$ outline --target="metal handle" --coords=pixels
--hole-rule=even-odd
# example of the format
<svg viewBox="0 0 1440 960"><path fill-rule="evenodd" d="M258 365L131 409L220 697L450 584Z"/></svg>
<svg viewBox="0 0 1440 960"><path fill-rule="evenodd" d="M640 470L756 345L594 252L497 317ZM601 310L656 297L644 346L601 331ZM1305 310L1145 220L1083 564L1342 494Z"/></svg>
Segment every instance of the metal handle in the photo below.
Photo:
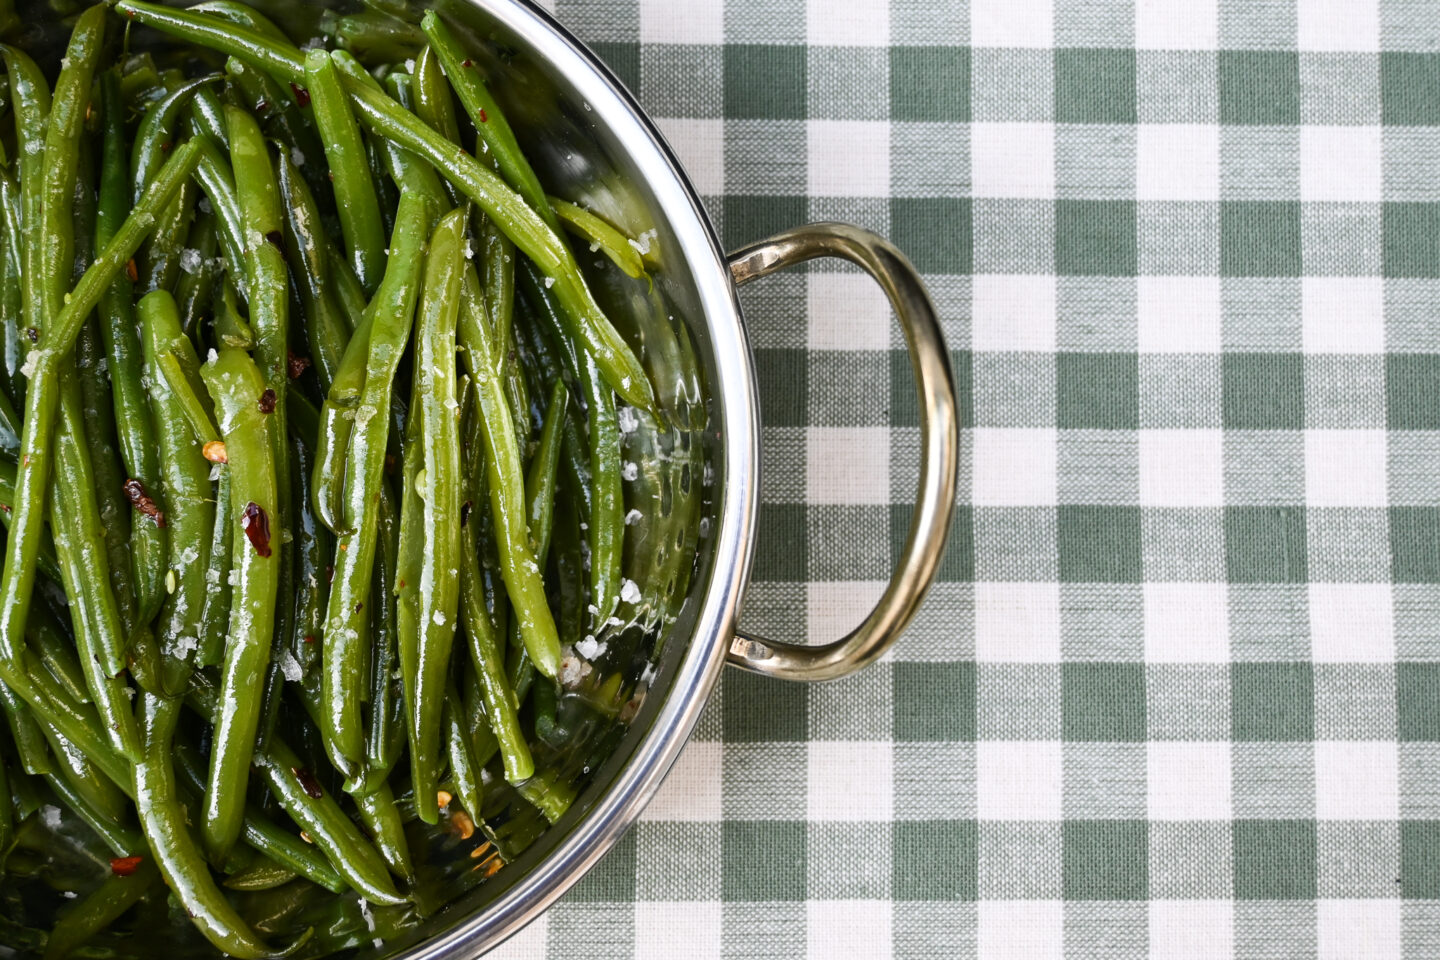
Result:
<svg viewBox="0 0 1440 960"><path fill-rule="evenodd" d="M818 681L843 677L879 659L912 620L932 582L944 552L956 495L958 469L959 423L953 375L936 311L914 267L892 243L869 231L843 223L819 223L795 228L732 253L729 260L733 281L738 286L796 264L827 256L847 260L866 270L888 295L907 341L918 392L922 441L919 490L904 550L881 600L858 628L842 639L814 647L767 640L737 632L726 657L732 666L789 680Z"/></svg>

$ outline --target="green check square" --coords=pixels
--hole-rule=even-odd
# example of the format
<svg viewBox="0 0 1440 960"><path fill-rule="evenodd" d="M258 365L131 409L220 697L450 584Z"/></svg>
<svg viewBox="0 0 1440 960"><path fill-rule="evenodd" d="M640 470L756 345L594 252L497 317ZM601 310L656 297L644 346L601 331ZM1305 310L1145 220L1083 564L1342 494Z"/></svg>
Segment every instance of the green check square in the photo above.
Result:
<svg viewBox="0 0 1440 960"><path fill-rule="evenodd" d="M1316 829L1314 820L1235 820L1232 829L1234 876L1234 896L1239 900L1312 900L1316 895Z"/></svg>
<svg viewBox="0 0 1440 960"><path fill-rule="evenodd" d="M978 895L978 828L975 820L941 820L937 821L900 821L891 823L892 892L894 899L904 901L974 901Z"/></svg>
<svg viewBox="0 0 1440 960"><path fill-rule="evenodd" d="M892 47L889 53L890 96L890 120L902 122L968 122L970 118L970 51L968 47L928 46Z"/></svg>
<svg viewBox="0 0 1440 960"><path fill-rule="evenodd" d="M774 349L756 348L752 352L759 394L763 399L763 421L768 427L803 427L808 425L809 369L809 353L802 349Z"/></svg>
<svg viewBox="0 0 1440 960"><path fill-rule="evenodd" d="M1078 353L1062 352L1056 357L1057 397L1057 426L1062 429L1136 430L1139 426L1139 359L1136 353Z"/></svg>
<svg viewBox="0 0 1440 960"><path fill-rule="evenodd" d="M973 264L973 249L972 204L968 198L897 198L891 201L891 238L895 245L905 252L922 273L953 275L969 274Z"/></svg>
<svg viewBox="0 0 1440 960"><path fill-rule="evenodd" d="M1225 201L1220 204L1220 270L1222 276L1247 277L1294 277L1302 274L1302 206L1298 201Z"/></svg>
<svg viewBox="0 0 1440 960"><path fill-rule="evenodd" d="M1127 200L1062 200L1055 202L1055 271L1061 275L1132 276L1136 274L1137 252L1136 202Z"/></svg>
<svg viewBox="0 0 1440 960"><path fill-rule="evenodd" d="M1382 268L1385 276L1398 278L1409 277L1440 278L1440 204L1424 202L1387 202L1382 205Z"/></svg>
<svg viewBox="0 0 1440 960"><path fill-rule="evenodd" d="M895 662L892 667L894 738L897 742L952 742L974 740L976 731L976 675L974 662L938 663Z"/></svg>
<svg viewBox="0 0 1440 960"><path fill-rule="evenodd" d="M1228 579L1233 583L1304 583L1308 577L1307 536L1307 518L1303 507L1267 506L1228 506L1224 511L1226 566Z"/></svg>
<svg viewBox="0 0 1440 960"><path fill-rule="evenodd" d="M720 205L723 221L723 234L727 248L734 249L742 245L768 238L808 220L808 202L805 196L779 195L742 195L726 195Z"/></svg>
<svg viewBox="0 0 1440 960"><path fill-rule="evenodd" d="M724 47L724 113L728 119L805 119L807 115L807 51L805 47L793 45L735 44Z"/></svg>
<svg viewBox="0 0 1440 960"><path fill-rule="evenodd" d="M1429 506L1397 506L1389 508L1391 563L1391 575L1395 583L1440 583L1440 508Z"/></svg>
<svg viewBox="0 0 1440 960"><path fill-rule="evenodd" d="M975 580L975 545L974 508L968 504L957 504L954 508L944 556L936 575L937 582L968 582ZM908 502L890 505L890 555L892 567L898 566L908 534L914 506Z"/></svg>
<svg viewBox="0 0 1440 960"><path fill-rule="evenodd" d="M894 427L919 427L919 411L912 364L908 350L891 350L890 355L890 425ZM950 354L956 397L959 407L959 422L962 430L974 427L973 353L969 350L952 350ZM767 399L766 424L771 423ZM762 384L761 396L766 396Z"/></svg>
<svg viewBox="0 0 1440 960"><path fill-rule="evenodd" d="M1063 857L1063 887L1065 900L1143 900L1148 896L1149 884L1148 823L1143 820L1066 820L1062 829Z"/></svg>
<svg viewBox="0 0 1440 960"><path fill-rule="evenodd" d="M1406 126L1440 126L1440 54L1399 51L1384 51L1380 54L1381 120L1385 125Z"/></svg>
<svg viewBox="0 0 1440 960"><path fill-rule="evenodd" d="M803 821L748 821L726 820L722 828L723 871L722 896L725 901L803 901L807 894L807 828Z"/></svg>
<svg viewBox="0 0 1440 960"><path fill-rule="evenodd" d="M795 742L807 740L808 732L808 688L790 684L746 671L732 671L725 675L722 703L722 720L724 739L730 742Z"/></svg>
<svg viewBox="0 0 1440 960"><path fill-rule="evenodd" d="M1407 662L1396 664L1395 686L1396 690L1398 738L1403 742L1440 741L1440 663L1420 663Z"/></svg>
<svg viewBox="0 0 1440 960"><path fill-rule="evenodd" d="M1055 121L1061 123L1135 124L1137 118L1136 73L1136 55L1133 49L1108 48L1104 49L1055 49Z"/></svg>
<svg viewBox="0 0 1440 960"><path fill-rule="evenodd" d="M1267 50L1221 50L1218 55L1218 72L1220 119L1221 124L1287 126L1298 125L1301 119L1300 98L1299 55L1293 51Z"/></svg>
<svg viewBox="0 0 1440 960"><path fill-rule="evenodd" d="M758 539L752 570L752 579L758 581L805 582L809 578L808 560L809 524L808 509L805 504L762 503L759 508L759 529L765 534Z"/></svg>
<svg viewBox="0 0 1440 960"><path fill-rule="evenodd" d="M1236 741L1257 742L1308 741L1314 738L1314 685L1313 668L1310 663L1261 662L1257 663L1231 663L1231 738Z"/></svg>
<svg viewBox="0 0 1440 960"><path fill-rule="evenodd" d="M1137 663L1067 663L1062 665L1062 716L1063 736L1066 741L1140 742L1147 737L1147 708L1144 665Z"/></svg>
<svg viewBox="0 0 1440 960"><path fill-rule="evenodd" d="M599 41L589 44L592 49L629 90L636 91L640 89L641 82L640 55L640 44L631 42L606 42Z"/></svg>
<svg viewBox="0 0 1440 960"><path fill-rule="evenodd" d="M1400 843L1401 859L1400 896L1410 900L1440 900L1440 820L1417 820L1400 822Z"/></svg>
<svg viewBox="0 0 1440 960"><path fill-rule="evenodd" d="M1228 430L1300 430L1305 426L1304 403L1304 362L1301 354L1228 352L1222 357L1222 424Z"/></svg>
<svg viewBox="0 0 1440 960"><path fill-rule="evenodd" d="M615 845L567 894L568 900L586 902L632 902L636 896L637 841L635 832L631 831L621 838Z"/></svg>
<svg viewBox="0 0 1440 960"><path fill-rule="evenodd" d="M1392 430L1440 431L1440 354L1428 353L1392 353L1385 356L1385 396L1388 428Z"/></svg>
<svg viewBox="0 0 1440 960"><path fill-rule="evenodd" d="M1081 505L1062 505L1057 508L1057 538L1060 581L1065 582L1102 582L1139 583L1143 578L1143 531L1141 511L1138 507Z"/></svg>

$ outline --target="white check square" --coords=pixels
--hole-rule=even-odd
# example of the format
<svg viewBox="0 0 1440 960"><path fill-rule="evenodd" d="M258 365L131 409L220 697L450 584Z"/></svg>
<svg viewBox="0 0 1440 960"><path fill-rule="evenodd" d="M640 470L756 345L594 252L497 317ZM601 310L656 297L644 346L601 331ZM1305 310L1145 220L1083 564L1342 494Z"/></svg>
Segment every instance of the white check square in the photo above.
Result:
<svg viewBox="0 0 1440 960"><path fill-rule="evenodd" d="M879 601L887 585L881 581L812 581L807 585L806 602L807 612L806 629L809 637L835 639L845 635L860 625ZM892 657L898 647L891 647L884 659Z"/></svg>
<svg viewBox="0 0 1440 960"><path fill-rule="evenodd" d="M1229 819L1233 816L1231 754L1228 742L1149 742L1147 749L1147 810L1150 819L1172 821L1217 821Z"/></svg>
<svg viewBox="0 0 1440 960"><path fill-rule="evenodd" d="M657 122L667 142L675 153L695 188L703 196L719 196L725 192L725 129L723 120L659 117Z"/></svg>
<svg viewBox="0 0 1440 960"><path fill-rule="evenodd" d="M861 47L865 46L886 47L890 42L890 21L889 0L806 0L807 43L811 46ZM703 5L722 6L710 0Z"/></svg>
<svg viewBox="0 0 1440 960"><path fill-rule="evenodd" d="M1297 46L1301 52L1374 52L1380 50L1380 23L1379 0L1300 0L1295 6L1297 17Z"/></svg>
<svg viewBox="0 0 1440 960"><path fill-rule="evenodd" d="M1402 929L1402 902L1397 899L1352 899L1348 900L1319 900L1316 905L1318 960L1357 960L1363 958L1392 958L1409 955L1403 948Z"/></svg>
<svg viewBox="0 0 1440 960"><path fill-rule="evenodd" d="M890 193L890 124L886 121L808 120L807 126L808 168L808 191L811 197L888 197Z"/></svg>
<svg viewBox="0 0 1440 960"><path fill-rule="evenodd" d="M1036 582L1005 583L979 580L975 585L975 627L976 661L988 663L1059 663L1061 659L1060 611L1059 584Z"/></svg>
<svg viewBox="0 0 1440 960"><path fill-rule="evenodd" d="M971 44L975 47L1010 48L1050 48L1054 41L1054 13L1052 0L970 0Z"/></svg>
<svg viewBox="0 0 1440 960"><path fill-rule="evenodd" d="M972 300L971 347L977 351L1048 352L1055 349L1057 306L1056 278L1052 275L976 275L972 282Z"/></svg>
<svg viewBox="0 0 1440 960"><path fill-rule="evenodd" d="M1050 199L1055 196L1055 139L1053 123L972 123L971 128L971 165L972 195L978 198L1027 198Z"/></svg>
<svg viewBox="0 0 1440 960"><path fill-rule="evenodd" d="M1221 283L1219 277L1163 276L1142 276L1137 279L1138 350L1142 353L1219 353L1222 345L1221 302Z"/></svg>
<svg viewBox="0 0 1440 960"><path fill-rule="evenodd" d="M977 813L980 820L1015 821L1059 821L1062 813L1063 762L1060 742L1041 741L981 741L976 744Z"/></svg>
<svg viewBox="0 0 1440 960"><path fill-rule="evenodd" d="M1220 148L1219 127L1212 125L1186 124L1141 124L1136 130L1136 194L1139 201L1187 201L1210 202L1218 201L1220 192Z"/></svg>
<svg viewBox="0 0 1440 960"><path fill-rule="evenodd" d="M1382 129L1377 126L1305 126L1300 128L1300 194L1303 202L1380 202L1383 194L1382 157L1383 152Z"/></svg>
<svg viewBox="0 0 1440 960"><path fill-rule="evenodd" d="M1064 953L1064 903L1053 900L982 900L978 904L978 956L987 960L1062 960Z"/></svg>
<svg viewBox="0 0 1440 960"><path fill-rule="evenodd" d="M1322 741L1315 744L1316 817L1321 820L1370 820L1393 821L1399 818L1399 785L1397 744L1389 742Z"/></svg>
<svg viewBox="0 0 1440 960"><path fill-rule="evenodd" d="M1217 0L1140 0L1135 5L1135 41L1138 49L1153 50L1216 50L1218 45Z"/></svg>
<svg viewBox="0 0 1440 960"><path fill-rule="evenodd" d="M1175 664L1226 663L1230 660L1228 609L1228 584L1221 582L1150 582L1143 585L1145 654L1146 662Z"/></svg>
<svg viewBox="0 0 1440 960"><path fill-rule="evenodd" d="M718 901L688 901L682 902L640 901L635 904L635 960L673 960L677 957L698 960L720 960L723 940L723 904Z"/></svg>
<svg viewBox="0 0 1440 960"><path fill-rule="evenodd" d="M807 925L807 959L812 960L888 960L892 955L892 903L887 900L809 900L806 905ZM682 951L671 956L689 956L688 952Z"/></svg>
<svg viewBox="0 0 1440 960"><path fill-rule="evenodd" d="M1139 461L1140 505L1147 507L1212 507L1224 505L1224 481L1223 432L1218 430L1190 429L1158 429L1139 431Z"/></svg>
<svg viewBox="0 0 1440 960"><path fill-rule="evenodd" d="M890 501L890 429L885 427L812 427L806 430L807 463L806 474L807 501L812 504L833 504L844 505L875 504L888 505Z"/></svg>
<svg viewBox="0 0 1440 960"><path fill-rule="evenodd" d="M547 960L548 925L548 917L542 914L484 956L491 960Z"/></svg>
<svg viewBox="0 0 1440 960"><path fill-rule="evenodd" d="M893 322L891 305L881 287L866 275L816 272L809 276L807 282L807 344L810 350L861 351L887 351L890 347Z"/></svg>
<svg viewBox="0 0 1440 960"><path fill-rule="evenodd" d="M717 45L724 42L724 4L718 0L702 3L675 3L671 0L639 0L639 17L640 39L642 43L664 44Z"/></svg>
<svg viewBox="0 0 1440 960"><path fill-rule="evenodd" d="M677 759L654 798L643 810L640 819L648 821L718 822L722 820L722 774L723 770L722 743L692 740Z"/></svg>
<svg viewBox="0 0 1440 960"><path fill-rule="evenodd" d="M893 748L889 742L851 741L812 741L808 745L807 819L811 821L886 822L893 817Z"/></svg>
<svg viewBox="0 0 1440 960"><path fill-rule="evenodd" d="M1304 277L1302 281L1302 335L1304 352L1311 354L1379 354L1385 351L1384 280L1379 277Z"/></svg>
<svg viewBox="0 0 1440 960"><path fill-rule="evenodd" d="M1231 900L1156 900L1149 903L1149 960L1215 960L1232 956L1234 937L1234 906Z"/></svg>
<svg viewBox="0 0 1440 960"><path fill-rule="evenodd" d="M973 431L973 477L972 502L978 506L1054 506L1057 502L1057 468L1058 448L1056 431L1048 428L1027 429L981 428Z"/></svg>
<svg viewBox="0 0 1440 960"><path fill-rule="evenodd" d="M1388 437L1384 430L1307 430L1305 434L1306 500L1310 507L1383 507L1388 505L1387 468Z"/></svg>
<svg viewBox="0 0 1440 960"><path fill-rule="evenodd" d="M1393 588L1389 583L1365 584L1311 583L1309 587L1309 612L1312 659L1318 663L1394 663L1396 656L1395 644Z"/></svg>

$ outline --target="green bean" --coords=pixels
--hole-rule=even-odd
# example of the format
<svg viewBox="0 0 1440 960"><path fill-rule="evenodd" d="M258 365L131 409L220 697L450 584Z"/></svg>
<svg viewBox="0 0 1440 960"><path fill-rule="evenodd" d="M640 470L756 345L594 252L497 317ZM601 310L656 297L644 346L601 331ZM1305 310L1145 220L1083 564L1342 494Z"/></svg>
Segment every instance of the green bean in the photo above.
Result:
<svg viewBox="0 0 1440 960"><path fill-rule="evenodd" d="M377 547L371 593L382 605L372 624L373 654L371 668L370 714L367 738L365 771L369 782L384 782L397 761L405 735L404 712L400 707L402 696L393 678L397 667L398 648L396 595L392 587L395 582L399 557L399 509L387 481L382 479L380 496L376 511ZM363 793L365 785L353 792Z"/></svg>
<svg viewBox="0 0 1440 960"><path fill-rule="evenodd" d="M230 491L231 472L220 466L215 492L215 523L209 543L209 562L205 572L207 591L202 607L197 665L204 667L216 666L223 662L233 591L231 583L232 556L236 515L232 511Z"/></svg>
<svg viewBox="0 0 1440 960"><path fill-rule="evenodd" d="M239 273L228 274L221 279L213 297L212 340L217 347L230 347L250 351L255 350L257 338L251 324L241 311L238 292L233 281L243 274Z"/></svg>
<svg viewBox="0 0 1440 960"><path fill-rule="evenodd" d="M222 883L228 889L246 892L255 892L275 889L297 878L300 874L260 854L250 864L227 877Z"/></svg>
<svg viewBox="0 0 1440 960"><path fill-rule="evenodd" d="M523 470L512 417L506 403L491 336L485 326L483 299L472 271L467 278L459 324L460 337L481 410L492 518L496 526L502 575L529 655L543 675L554 677L560 663L559 642L525 519L526 512Z"/></svg>
<svg viewBox="0 0 1440 960"><path fill-rule="evenodd" d="M125 857L144 849L144 841L137 832L116 822L92 805L87 797L79 792L71 781L54 773L45 775L45 781L63 804L84 821L117 857Z"/></svg>
<svg viewBox="0 0 1440 960"><path fill-rule="evenodd" d="M446 694L443 709L443 721L452 779L459 802L473 819L481 818L481 806L482 790L480 778L480 768L473 757L470 739L464 720L465 713L464 706L452 677L447 684Z"/></svg>
<svg viewBox="0 0 1440 960"><path fill-rule="evenodd" d="M277 162L278 182L286 214L286 251L290 269L306 320L306 331L310 354L323 391L328 391L336 375L350 333L330 281L327 251L329 245L324 224L312 193L289 154L281 150Z"/></svg>
<svg viewBox="0 0 1440 960"><path fill-rule="evenodd" d="M638 248L633 241L616 228L593 213L567 201L551 196L547 200L562 224L591 245L592 250L597 248L628 276L637 279L645 276L645 266Z"/></svg>
<svg viewBox="0 0 1440 960"><path fill-rule="evenodd" d="M140 709L146 748L143 761L135 766L137 803L144 832L171 893L178 898L202 934L218 949L241 960L261 960L288 955L310 938L309 930L287 949L277 952L267 947L246 924L216 886L199 848L186 825L186 814L178 796L171 753L173 736L180 714L181 702L143 694Z"/></svg>
<svg viewBox="0 0 1440 960"><path fill-rule="evenodd" d="M445 77L440 63L433 48L427 45L415 59L413 76L414 80L415 114L435 132L451 143L461 145L460 131L451 88Z"/></svg>
<svg viewBox="0 0 1440 960"><path fill-rule="evenodd" d="M3 710L17 756L25 773L32 776L36 776L54 771L54 762L40 726L31 714L28 706L6 684L0 684L0 706Z"/></svg>
<svg viewBox="0 0 1440 960"><path fill-rule="evenodd" d="M167 329L163 347L159 347L154 360L159 377L163 380L196 443L202 446L220 442L219 431L214 421L213 410L208 394L196 387L199 382L199 364L192 347L188 349L169 338ZM155 309L160 310L164 301L156 301ZM168 312L168 305L163 308Z"/></svg>
<svg viewBox="0 0 1440 960"><path fill-rule="evenodd" d="M431 166L421 161L408 151L388 140L381 140L374 146L379 152L387 173L397 188L404 192L419 193L429 204L429 216L431 230L434 220L448 207L453 206L441 186L441 181ZM344 51L334 51L331 56L334 63L344 74L378 91L383 89L358 61ZM413 79L407 74L397 72L388 75L385 81L398 91L404 81Z"/></svg>
<svg viewBox="0 0 1440 960"><path fill-rule="evenodd" d="M6 680L4 685L19 693L28 705L39 729L47 740L55 743L59 737L70 742L95 764L102 773L129 795L134 788L129 762L113 749L96 731L103 723L93 705L76 703L65 696L63 688L52 679L31 651L25 650L18 666L26 680L23 687Z"/></svg>
<svg viewBox="0 0 1440 960"><path fill-rule="evenodd" d="M27 639L39 659L71 699L79 703L92 702L83 670L76 655L70 638L64 635L62 626L42 607L32 613L27 630Z"/></svg>
<svg viewBox="0 0 1440 960"><path fill-rule="evenodd" d="M193 133L207 135L224 151L228 154L229 148L228 128L224 116L224 105L219 96L212 91L207 84L196 88L193 92L190 113L190 123Z"/></svg>
<svg viewBox="0 0 1440 960"><path fill-rule="evenodd" d="M295 468L291 472L294 539L293 543L295 598L287 647L300 669L301 680L311 677L318 671L329 586L327 564L333 553L330 535L318 521L310 504L309 488L313 457L312 444L319 413L297 390L289 393L291 461Z"/></svg>
<svg viewBox="0 0 1440 960"><path fill-rule="evenodd" d="M252 849L315 884L336 893L343 893L351 889L320 852L291 832L273 822L255 805L251 804L246 806L242 836ZM189 746L177 744L175 768L189 790L198 795L204 791L205 763ZM213 714L213 702L210 708L199 711L208 723Z"/></svg>
<svg viewBox="0 0 1440 960"><path fill-rule="evenodd" d="M322 172L320 163L305 163L323 156L323 145L308 115L296 101L302 92L295 86L281 86L269 74L248 65L235 57L227 61L227 72L244 98L246 107L264 124L267 135L281 147L280 152L289 154L302 169L311 190L329 198L328 174Z"/></svg>
<svg viewBox="0 0 1440 960"><path fill-rule="evenodd" d="M190 8L193 12L211 14L217 17L242 26L274 40L288 43L288 37L275 22L250 5L232 0L205 0Z"/></svg>
<svg viewBox="0 0 1440 960"><path fill-rule="evenodd" d="M554 284L568 332L593 354L606 379L632 405L653 412L655 399L647 377L637 358L596 304L566 244L542 216L481 163L384 94L353 78L341 77L357 117L377 134L392 140L428 162L492 217L516 246L539 265ZM272 41L244 28L217 24L208 18L135 0L121 0L116 9L151 26L251 62L284 80L300 83L305 64L297 48Z"/></svg>
<svg viewBox="0 0 1440 960"><path fill-rule="evenodd" d="M529 393L515 346L514 315L516 253L514 246L487 216L481 232L484 267L485 301L493 326L504 389L515 422L517 434L528 440L532 431Z"/></svg>
<svg viewBox="0 0 1440 960"><path fill-rule="evenodd" d="M248 243L239 200L236 195L234 176L229 163L211 138L207 135L190 141L198 144L199 157L195 175L212 209L221 245L230 268L226 277L241 294L248 297L249 281L245 266Z"/></svg>
<svg viewBox="0 0 1440 960"><path fill-rule="evenodd" d="M368 304L368 298L349 264L333 244L330 248L329 264L332 288L337 302L346 321L348 332L353 335L360 327Z"/></svg>
<svg viewBox="0 0 1440 960"><path fill-rule="evenodd" d="M22 281L23 244L20 211L21 202L19 185L7 169L0 172L0 220L3 224L3 256L0 260L0 335L3 339L3 354L0 359L0 387L12 404L23 404L23 378L20 373L22 350L19 332L24 321L21 285Z"/></svg>
<svg viewBox="0 0 1440 960"><path fill-rule="evenodd" d="M154 887L160 876L151 857L142 860L136 870L129 874L112 873L92 892L69 909L57 922L47 941L43 960L62 960L92 937L112 924Z"/></svg>
<svg viewBox="0 0 1440 960"><path fill-rule="evenodd" d="M269 661L280 573L278 497L272 433L278 408L265 409L266 382L256 364L244 352L227 348L203 368L202 375L216 404L227 453L230 478L230 513L247 535L232 537L233 598L220 695L226 707L217 717L201 833L212 863L222 863L241 832L244 809L244 783L254 752L265 666ZM272 523L277 536L272 545Z"/></svg>
<svg viewBox="0 0 1440 960"><path fill-rule="evenodd" d="M211 498L210 466L203 456L187 421L184 402L160 368L160 356L167 356L180 371L182 387L199 403L192 386L182 367L181 354L192 371L199 368L189 341L182 331L174 299L166 291L155 291L140 300L138 310L143 336L143 363L150 386L149 402L155 415L166 499L172 563L176 586L167 601L160 638L161 647L174 665L192 663L200 641L204 603L212 587L204 576L210 565L209 549L215 522L215 506ZM178 697L189 672L172 667L165 678L165 692Z"/></svg>
<svg viewBox="0 0 1440 960"><path fill-rule="evenodd" d="M213 74L185 83L148 107L136 131L131 150L130 167L133 175L131 200L138 202L173 146L177 125L184 110L188 107L199 89L219 79L221 75ZM108 119L111 106L109 97L101 88ZM117 89L114 96L120 96Z"/></svg>
<svg viewBox="0 0 1440 960"><path fill-rule="evenodd" d="M366 900L379 905L396 905L406 902L396 891L389 875L386 863L374 846L366 841L332 795L320 788L301 761L280 737L274 737L264 754L257 755L256 762L270 788L291 818L304 829L314 843L327 857L340 875Z"/></svg>
<svg viewBox="0 0 1440 960"><path fill-rule="evenodd" d="M121 827L129 812L129 800L117 785L101 774L93 762L65 738L52 735L48 739L57 764L55 774L67 783L71 792L82 799L88 811L103 823ZM133 845L116 853L122 856L137 852L137 847Z"/></svg>
<svg viewBox="0 0 1440 960"><path fill-rule="evenodd" d="M140 757L141 743L132 712L131 693L124 680L115 678L126 666L126 646L110 578L112 571L104 550L99 515L89 491L94 489L94 478L85 454L77 384L72 380L62 388L60 427L56 445L56 481L49 494L52 519L66 518L53 524L55 545L71 607L77 645L86 680L112 749L131 761Z"/></svg>
<svg viewBox="0 0 1440 960"><path fill-rule="evenodd" d="M100 331L103 339L114 414L113 421L128 478L126 489L139 482L141 495L157 500L171 496L168 488L162 492L156 452L156 432L142 382L142 351L134 315L132 283L124 273L117 276L101 299L99 307ZM125 129L118 79L113 71L105 71L100 80L104 134L104 149L95 232L96 244L105 245L119 227L131 203L124 139ZM132 518L130 544L131 576L136 587L139 622L148 621L160 603L168 539L165 523L170 511ZM183 192L171 206L184 205Z"/></svg>
<svg viewBox="0 0 1440 960"><path fill-rule="evenodd" d="M0 850L10 851L14 845L15 837L15 821L14 808L16 800L11 789L11 774L6 768L4 763L0 761Z"/></svg>
<svg viewBox="0 0 1440 960"><path fill-rule="evenodd" d="M355 274L368 293L378 288L385 263L385 240L378 201L363 162L364 147L336 68L328 53L313 49L306 57L304 73L332 177L341 229Z"/></svg>
<svg viewBox="0 0 1440 960"><path fill-rule="evenodd" d="M415 873L404 830L404 824L399 815L390 786L382 782L376 790L370 793L355 796L356 810L360 820L393 875L409 883L413 883Z"/></svg>
<svg viewBox="0 0 1440 960"><path fill-rule="evenodd" d="M413 25L384 14L367 11L336 18L333 29L336 41L342 48L371 63L391 63L413 58L426 41L424 35Z"/></svg>
<svg viewBox="0 0 1440 960"><path fill-rule="evenodd" d="M50 87L38 66L26 53L6 45L3 52L11 88L11 100L15 121L15 139L21 210L19 220L22 227L21 278L33 278L22 285L22 312L25 328L38 332L43 321L44 306L41 287L32 279L41 277L41 263L45 255L39 240L38 233L43 214L46 128L52 103ZM22 383L29 378L21 368Z"/></svg>
<svg viewBox="0 0 1440 960"><path fill-rule="evenodd" d="M320 412L320 424L312 485L312 496L316 513L330 530L338 534L349 532L345 526L343 484L350 443L354 430L354 414L364 388L365 372L374 313L367 308L347 345Z"/></svg>
<svg viewBox="0 0 1440 960"><path fill-rule="evenodd" d="M322 443L343 423L349 436L343 463L335 465L343 474L343 494L336 531L339 539L324 632L323 655L324 661L321 727L332 762L347 776L355 777L366 751L360 708L363 679L359 647L362 619L366 620L377 540L376 508L382 485L391 386L414 320L425 241L425 200L407 193L401 200L388 268L370 313L367 337L356 336L346 354L345 365L350 368L353 351L363 378L358 401L343 412L350 418L322 422ZM326 413L340 409L327 399Z"/></svg>
<svg viewBox="0 0 1440 960"><path fill-rule="evenodd" d="M174 298L177 302L182 328L191 339L193 344L199 342L200 324L203 314L208 310L219 270L219 263L216 257L218 242L214 217L210 214L200 214L192 226L188 247L195 252L193 268L182 263L183 274L177 281L174 291Z"/></svg>

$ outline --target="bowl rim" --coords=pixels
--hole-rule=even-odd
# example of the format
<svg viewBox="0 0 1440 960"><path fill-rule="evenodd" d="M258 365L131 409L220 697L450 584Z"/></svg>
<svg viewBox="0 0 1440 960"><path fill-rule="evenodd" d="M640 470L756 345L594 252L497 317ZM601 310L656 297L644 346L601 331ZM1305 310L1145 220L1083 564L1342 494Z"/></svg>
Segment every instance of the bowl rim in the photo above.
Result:
<svg viewBox="0 0 1440 960"><path fill-rule="evenodd" d="M409 960L447 960L475 956L494 947L534 920L581 878L632 826L683 749L717 680L734 633L741 595L749 575L757 507L759 422L755 379L749 345L727 259L699 196L659 128L609 68L552 15L529 0L456 0L499 22L527 45L527 53L546 63L581 92L597 126L608 128L651 190L693 277L714 364L710 386L716 416L710 426L719 448L707 584L692 587L701 598L688 645L650 727L603 795L553 851L496 899L446 930L397 955Z"/></svg>

